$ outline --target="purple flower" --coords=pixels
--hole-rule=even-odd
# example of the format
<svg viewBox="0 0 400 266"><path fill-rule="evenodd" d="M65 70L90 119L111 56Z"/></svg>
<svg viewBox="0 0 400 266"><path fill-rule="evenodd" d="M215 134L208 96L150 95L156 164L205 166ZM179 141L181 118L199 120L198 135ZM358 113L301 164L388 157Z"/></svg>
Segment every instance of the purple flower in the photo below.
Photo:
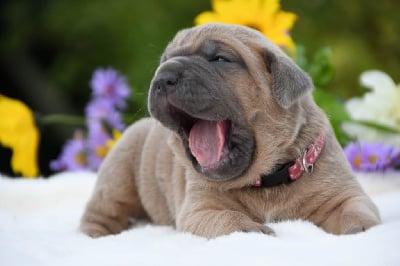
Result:
<svg viewBox="0 0 400 266"><path fill-rule="evenodd" d="M89 137L87 141L88 146L87 163L89 168L95 171L97 170L108 152L109 148L108 149L107 142L112 138L106 131L101 123L93 123L89 129Z"/></svg>
<svg viewBox="0 0 400 266"><path fill-rule="evenodd" d="M399 151L397 151L392 147L384 144L378 143L350 143L344 150L347 157L354 171L384 171L396 167L396 159L399 155Z"/></svg>
<svg viewBox="0 0 400 266"><path fill-rule="evenodd" d="M126 78L119 74L119 72L111 68L104 69L99 67L94 73L90 83L93 93L92 98L85 109L87 129L88 129L87 139L85 140L81 131L76 132L74 138L65 144L62 153L57 160L50 162L50 168L55 171L76 170L97 170L108 152L109 148L107 143L111 138L111 130L116 129L123 132L125 126L122 120L120 110L126 107L126 99L130 96L131 90L127 84Z"/></svg>
<svg viewBox="0 0 400 266"><path fill-rule="evenodd" d="M83 136L82 131L78 130L74 134L74 138L70 140L64 145L63 150L61 154L58 159L51 161L50 168L55 171L65 171L67 170L72 171L83 170L87 170L86 161L86 142Z"/></svg>
<svg viewBox="0 0 400 266"><path fill-rule="evenodd" d="M130 95L131 90L127 84L126 78L119 74L119 72L111 68L104 69L100 68L94 72L90 85L93 91L93 95L96 97L103 98L108 100L115 106L119 108L124 108L126 105L125 101Z"/></svg>
<svg viewBox="0 0 400 266"><path fill-rule="evenodd" d="M117 129L121 131L125 128L125 126L122 121L120 113L114 108L113 103L106 99L98 98L93 100L87 105L86 110L87 123L90 128L90 123L105 122L109 126Z"/></svg>

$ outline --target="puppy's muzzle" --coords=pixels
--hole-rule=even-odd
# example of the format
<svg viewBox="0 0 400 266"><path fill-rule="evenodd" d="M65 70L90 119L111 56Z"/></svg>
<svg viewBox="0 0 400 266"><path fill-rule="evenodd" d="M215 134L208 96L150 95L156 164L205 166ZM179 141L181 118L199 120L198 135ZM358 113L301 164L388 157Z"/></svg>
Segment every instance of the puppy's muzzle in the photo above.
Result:
<svg viewBox="0 0 400 266"><path fill-rule="evenodd" d="M178 73L174 71L170 71L166 70L167 71L159 72L154 81L154 86L158 94L167 94L175 93L176 91L176 87L178 83L179 78L179 74Z"/></svg>
<svg viewBox="0 0 400 266"><path fill-rule="evenodd" d="M198 172L212 180L228 180L239 176L250 166L255 147L254 138L250 129L241 117L242 112L234 94L223 77L215 73L213 66L207 61L199 57L187 57L179 56L167 60L160 65L150 85L148 104L150 114L165 126L180 136L188 158Z"/></svg>

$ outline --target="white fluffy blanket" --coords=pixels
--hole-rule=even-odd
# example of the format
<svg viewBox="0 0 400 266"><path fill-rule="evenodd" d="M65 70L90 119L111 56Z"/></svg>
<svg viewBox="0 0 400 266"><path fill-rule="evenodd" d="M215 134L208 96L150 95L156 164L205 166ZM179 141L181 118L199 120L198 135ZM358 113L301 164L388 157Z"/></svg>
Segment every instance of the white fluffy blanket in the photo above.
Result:
<svg viewBox="0 0 400 266"><path fill-rule="evenodd" d="M93 188L96 177L94 173L63 173L48 179L31 180L0 178L0 265L52 265L199 265L203 266L216 265L247 265L251 266L262 265L356 265L364 266L371 265L400 265L400 174L370 175L359 176L359 180L378 206L383 220L383 224L356 235L335 236L326 233L312 224L304 221L289 221L269 225L277 232L277 238L255 233L236 233L210 240L178 232L171 227L166 227L144 224L126 231L118 235L104 237L99 239L92 239L79 232L77 228L81 214Z"/></svg>

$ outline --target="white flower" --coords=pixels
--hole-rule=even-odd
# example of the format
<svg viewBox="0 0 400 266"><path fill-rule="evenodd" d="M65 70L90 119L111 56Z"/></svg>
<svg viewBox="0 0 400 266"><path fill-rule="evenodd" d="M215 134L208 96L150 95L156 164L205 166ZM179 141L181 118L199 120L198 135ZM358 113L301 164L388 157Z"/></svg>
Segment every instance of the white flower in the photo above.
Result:
<svg viewBox="0 0 400 266"><path fill-rule="evenodd" d="M362 98L352 98L344 104L352 119L359 121L370 122L387 127L391 128L400 132L400 85L396 86L392 79L384 72L375 70L362 73L360 80L361 84L371 89L371 92L367 92ZM382 141L387 142L396 146L400 146L400 135L386 132L373 128L354 123L344 123L343 130L350 135L356 137L360 141Z"/></svg>

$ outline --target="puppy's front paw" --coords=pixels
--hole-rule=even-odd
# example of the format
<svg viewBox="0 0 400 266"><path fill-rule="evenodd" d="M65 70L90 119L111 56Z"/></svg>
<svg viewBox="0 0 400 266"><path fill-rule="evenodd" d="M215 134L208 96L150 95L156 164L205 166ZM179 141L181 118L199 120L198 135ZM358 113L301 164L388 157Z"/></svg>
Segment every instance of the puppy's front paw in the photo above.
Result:
<svg viewBox="0 0 400 266"><path fill-rule="evenodd" d="M365 231L370 228L381 223L378 211L376 207L372 202L367 199L355 199L349 201L345 206L343 210L341 224L342 233L347 234L352 234L360 232Z"/></svg>
<svg viewBox="0 0 400 266"><path fill-rule="evenodd" d="M111 234L110 233L106 228L98 224L85 223L81 223L80 230L87 235L93 238L96 238L104 236Z"/></svg>
<svg viewBox="0 0 400 266"><path fill-rule="evenodd" d="M81 221L80 228L81 231L91 237L96 238L112 234L117 234L124 230L127 226L127 225L119 223L117 220L115 220L108 218L102 217L104 218L100 219L94 220L87 216L86 217L84 216Z"/></svg>
<svg viewBox="0 0 400 266"><path fill-rule="evenodd" d="M367 215L363 213L362 214L355 212L344 215L342 220L341 223L341 234L353 234L365 231L370 228L374 226L379 224L380 222L379 218L372 214L367 214Z"/></svg>
<svg viewBox="0 0 400 266"><path fill-rule="evenodd" d="M128 216L122 215L121 213L117 212L113 214L101 212L97 209L88 208L82 217L80 225L80 230L91 237L95 238L112 234L118 234L129 226ZM115 215L118 213L119 215Z"/></svg>
<svg viewBox="0 0 400 266"><path fill-rule="evenodd" d="M272 236L276 236L276 233L269 227L265 225L253 222L245 226L241 231L246 232L257 232Z"/></svg>
<svg viewBox="0 0 400 266"><path fill-rule="evenodd" d="M180 217L178 217L177 224L177 230L185 232L190 232L196 235L208 238L214 238L219 236L226 235L236 232L256 232L265 234L275 236L275 232L267 226L254 221L249 217L243 213L236 211L224 210L220 211L210 210L204 210L196 213L188 213L182 212Z"/></svg>
<svg viewBox="0 0 400 266"><path fill-rule="evenodd" d="M333 211L331 215L321 226L327 231L334 234L353 234L365 231L370 228L381 223L379 213L376 207L368 198L364 197L360 197L356 198L352 198L341 204L337 209Z"/></svg>

